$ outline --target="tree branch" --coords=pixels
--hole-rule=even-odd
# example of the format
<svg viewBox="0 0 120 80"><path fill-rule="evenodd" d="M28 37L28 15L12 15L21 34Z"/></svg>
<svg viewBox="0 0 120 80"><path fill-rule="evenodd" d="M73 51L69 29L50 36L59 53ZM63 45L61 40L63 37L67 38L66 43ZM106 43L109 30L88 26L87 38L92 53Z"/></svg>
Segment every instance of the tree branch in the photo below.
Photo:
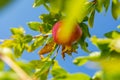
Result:
<svg viewBox="0 0 120 80"><path fill-rule="evenodd" d="M22 80L33 80L30 76L21 69L12 59L2 53L0 53L0 59L10 66L18 75L21 79Z"/></svg>

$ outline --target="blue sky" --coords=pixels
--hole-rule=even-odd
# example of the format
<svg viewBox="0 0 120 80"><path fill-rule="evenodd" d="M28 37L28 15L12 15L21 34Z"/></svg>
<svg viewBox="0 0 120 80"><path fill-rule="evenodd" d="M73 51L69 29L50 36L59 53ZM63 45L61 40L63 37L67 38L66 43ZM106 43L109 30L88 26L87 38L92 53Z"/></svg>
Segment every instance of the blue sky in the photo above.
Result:
<svg viewBox="0 0 120 80"><path fill-rule="evenodd" d="M31 34L33 35L40 34L36 32L29 29L27 25L27 22L34 21L42 21L37 17L42 13L47 13L47 12L42 6L37 8L32 8L32 3L33 5L34 0L16 0L16 1L6 7L4 10L0 11L0 39L4 39L9 38L11 34L10 32L10 28L12 27L16 27L23 26L26 31L27 34ZM109 31L113 30L117 30L116 26L117 26L120 24L120 20L116 21L112 18L111 12L110 7L107 13L104 12L99 14L97 12L95 18L94 28L91 28L90 31L91 35L96 35L98 37L104 37L103 34ZM78 53L79 54L73 54L73 57L67 56L66 55L65 62L62 58L59 52L57 59L59 62L59 63L63 68L72 73L77 72L84 72L92 76L97 69L88 69L88 67L84 66L80 67L76 66L72 63L72 61L75 57L83 55L87 55L87 53L86 53L79 48ZM30 53L24 52L23 56L22 54L22 59L26 60L27 61L35 59L39 59L38 53L37 55L38 50L37 49L34 53ZM89 45L88 49L89 48L92 51L98 51L98 50L95 46L94 47L88 39ZM92 63L91 65L93 65Z"/></svg>

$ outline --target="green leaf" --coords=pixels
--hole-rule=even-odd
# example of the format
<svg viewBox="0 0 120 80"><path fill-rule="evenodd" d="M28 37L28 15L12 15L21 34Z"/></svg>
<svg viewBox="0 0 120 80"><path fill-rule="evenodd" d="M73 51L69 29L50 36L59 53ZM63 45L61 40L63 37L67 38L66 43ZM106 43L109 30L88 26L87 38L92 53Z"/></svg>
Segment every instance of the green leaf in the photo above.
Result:
<svg viewBox="0 0 120 80"><path fill-rule="evenodd" d="M101 12L103 8L103 0L95 0L97 1L96 4L96 10L99 12Z"/></svg>
<svg viewBox="0 0 120 80"><path fill-rule="evenodd" d="M46 58L39 60L33 60L29 62L30 66L36 69L41 69L43 65L47 63L48 61L48 63L51 62L51 58L50 60L47 56Z"/></svg>
<svg viewBox="0 0 120 80"><path fill-rule="evenodd" d="M101 51L109 51L109 43L111 43L111 39L106 39L108 38L103 39L105 38L101 39L100 39L95 36L94 35L91 39L92 43L98 47Z"/></svg>
<svg viewBox="0 0 120 80"><path fill-rule="evenodd" d="M39 22L29 22L28 24L29 28L35 31L40 31L40 29L41 23Z"/></svg>
<svg viewBox="0 0 120 80"><path fill-rule="evenodd" d="M86 23L81 23L80 26L82 30L82 36L80 40L78 42L81 46L82 49L87 52L91 52L86 48L88 47L88 43L86 42L85 41L86 38L89 37L90 37L89 28L88 30L88 25L84 24Z"/></svg>
<svg viewBox="0 0 120 80"><path fill-rule="evenodd" d="M20 66L27 74L32 75L33 75L34 71L34 69L31 65L31 64L25 61L21 60L20 60L16 62L18 66Z"/></svg>
<svg viewBox="0 0 120 80"><path fill-rule="evenodd" d="M90 27L93 27L94 22L95 10L93 9L94 10L90 13L90 17L88 19L88 23Z"/></svg>
<svg viewBox="0 0 120 80"><path fill-rule="evenodd" d="M96 61L100 60L101 54L100 52L93 52L91 53L87 56L81 56L74 59L73 62L75 65L80 66L84 65L88 60L95 61Z"/></svg>
<svg viewBox="0 0 120 80"><path fill-rule="evenodd" d="M33 76L37 78L40 78L40 80L47 80L47 75L48 77L49 70L53 63L53 59L52 61L51 59L47 57L45 58L44 58L40 60L33 60L29 62L30 66L34 68L36 70L34 75Z"/></svg>
<svg viewBox="0 0 120 80"><path fill-rule="evenodd" d="M83 23L84 22L88 21L88 16L87 16L83 19Z"/></svg>
<svg viewBox="0 0 120 80"><path fill-rule="evenodd" d="M119 34L119 38L113 39L109 45L111 51L115 51L119 53L120 53L120 36Z"/></svg>
<svg viewBox="0 0 120 80"><path fill-rule="evenodd" d="M116 31L110 31L112 32L108 32L104 34L106 38L107 37L108 38L112 38L112 39L120 37L120 32Z"/></svg>
<svg viewBox="0 0 120 80"><path fill-rule="evenodd" d="M40 77L39 76L43 79L43 78L46 79L48 75L49 70L52 65L53 61L49 61L45 62L42 66L35 74L36 77ZM44 78L43 76L44 73Z"/></svg>
<svg viewBox="0 0 120 80"><path fill-rule="evenodd" d="M79 41L79 45L80 44L82 49L87 52L90 52L87 47L88 47L88 43L84 41Z"/></svg>
<svg viewBox="0 0 120 80"><path fill-rule="evenodd" d="M25 32L23 28L21 27L17 28L11 28L11 31L13 35L24 35Z"/></svg>
<svg viewBox="0 0 120 80"><path fill-rule="evenodd" d="M47 39L47 37L45 36L40 36L40 37L35 39L33 43L29 46L27 51L30 52L31 52L38 48L38 47L42 46Z"/></svg>
<svg viewBox="0 0 120 80"><path fill-rule="evenodd" d="M5 40L0 46L5 47L13 48L11 47L13 47L15 42L12 40Z"/></svg>
<svg viewBox="0 0 120 80"><path fill-rule="evenodd" d="M86 37L90 37L89 29L87 24L83 23L80 23L80 27L82 28L83 33L82 37L83 35L86 39Z"/></svg>
<svg viewBox="0 0 120 80"><path fill-rule="evenodd" d="M112 15L115 20L120 16L120 4L119 0L112 0Z"/></svg>
<svg viewBox="0 0 120 80"><path fill-rule="evenodd" d="M17 45L16 43L14 47L13 47L15 55L17 56L15 57L20 57L22 54L24 50L25 45L21 43L17 43Z"/></svg>
<svg viewBox="0 0 120 80"><path fill-rule="evenodd" d="M80 80L90 80L91 79L90 76L87 75L83 73L77 73L73 74L70 74L65 78L61 80L75 80L73 79Z"/></svg>
<svg viewBox="0 0 120 80"><path fill-rule="evenodd" d="M31 35L25 35L24 38L24 42L27 43L31 42L33 38Z"/></svg>
<svg viewBox="0 0 120 80"><path fill-rule="evenodd" d="M52 79L55 80L60 80L58 79L66 77L68 73L67 74L67 70L66 72L62 67L61 69L61 65L60 67L57 61L55 61L52 68L51 73L54 78Z"/></svg>
<svg viewBox="0 0 120 80"><path fill-rule="evenodd" d="M47 0L34 0L34 2L33 7L37 7L41 5L46 3L47 2L49 1Z"/></svg>
<svg viewBox="0 0 120 80"><path fill-rule="evenodd" d="M105 11L107 11L109 7L110 3L110 0L105 0L103 1L104 3Z"/></svg>
<svg viewBox="0 0 120 80"><path fill-rule="evenodd" d="M55 61L53 67L51 71L52 76L53 76L52 80L75 80L73 79L78 80L90 80L90 76L86 75L87 74L80 73L70 74L62 68L60 67L57 61Z"/></svg>
<svg viewBox="0 0 120 80"><path fill-rule="evenodd" d="M36 69L40 69L45 62L46 61L37 60L33 60L29 62L32 67Z"/></svg>
<svg viewBox="0 0 120 80"><path fill-rule="evenodd" d="M80 66L84 65L88 60L87 61L86 57L77 57L79 58L75 58L73 62L75 65Z"/></svg>
<svg viewBox="0 0 120 80"><path fill-rule="evenodd" d="M92 80L103 80L103 72L101 71L97 71L99 72L96 72L92 78Z"/></svg>

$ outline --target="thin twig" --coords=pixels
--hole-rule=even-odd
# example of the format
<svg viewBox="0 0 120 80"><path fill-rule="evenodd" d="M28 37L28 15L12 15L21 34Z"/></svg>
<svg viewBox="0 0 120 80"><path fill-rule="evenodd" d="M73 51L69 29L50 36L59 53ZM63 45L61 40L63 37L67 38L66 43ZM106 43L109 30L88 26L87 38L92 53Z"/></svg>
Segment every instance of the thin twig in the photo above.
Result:
<svg viewBox="0 0 120 80"><path fill-rule="evenodd" d="M38 38L42 36L47 37L53 33L50 33L46 34L40 34L32 37L34 38Z"/></svg>
<svg viewBox="0 0 120 80"><path fill-rule="evenodd" d="M47 33L49 34L41 34L33 36L33 40L34 38L38 38L42 36L47 37L53 34L51 33ZM12 39L0 39L0 42L4 42L6 40L14 40Z"/></svg>
<svg viewBox="0 0 120 80"><path fill-rule="evenodd" d="M0 55L0 59L10 66L18 75L21 79L22 80L33 80L30 76L19 67L12 59L7 56L2 54L1 52Z"/></svg>
<svg viewBox="0 0 120 80"><path fill-rule="evenodd" d="M60 50L60 46L59 44L56 52L53 58L53 61L55 59L58 54L59 48Z"/></svg>

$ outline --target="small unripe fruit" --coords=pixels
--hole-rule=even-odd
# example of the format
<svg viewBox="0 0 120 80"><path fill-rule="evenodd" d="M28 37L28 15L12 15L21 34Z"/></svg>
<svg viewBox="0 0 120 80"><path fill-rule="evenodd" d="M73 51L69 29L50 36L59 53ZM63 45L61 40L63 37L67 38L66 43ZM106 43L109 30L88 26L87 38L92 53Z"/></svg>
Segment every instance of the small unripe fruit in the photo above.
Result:
<svg viewBox="0 0 120 80"><path fill-rule="evenodd" d="M82 34L82 31L79 25L77 24L76 24L73 26L74 28L69 35L68 33L67 36L68 35L70 36L66 38L65 36L66 34L66 32L65 32L62 30L65 26L63 26L64 21L59 21L57 22L53 25L52 31L52 35L54 40L57 44L66 45L71 45L76 41L81 38ZM65 31L69 30L69 27L68 29ZM65 33L64 36L63 33Z"/></svg>

